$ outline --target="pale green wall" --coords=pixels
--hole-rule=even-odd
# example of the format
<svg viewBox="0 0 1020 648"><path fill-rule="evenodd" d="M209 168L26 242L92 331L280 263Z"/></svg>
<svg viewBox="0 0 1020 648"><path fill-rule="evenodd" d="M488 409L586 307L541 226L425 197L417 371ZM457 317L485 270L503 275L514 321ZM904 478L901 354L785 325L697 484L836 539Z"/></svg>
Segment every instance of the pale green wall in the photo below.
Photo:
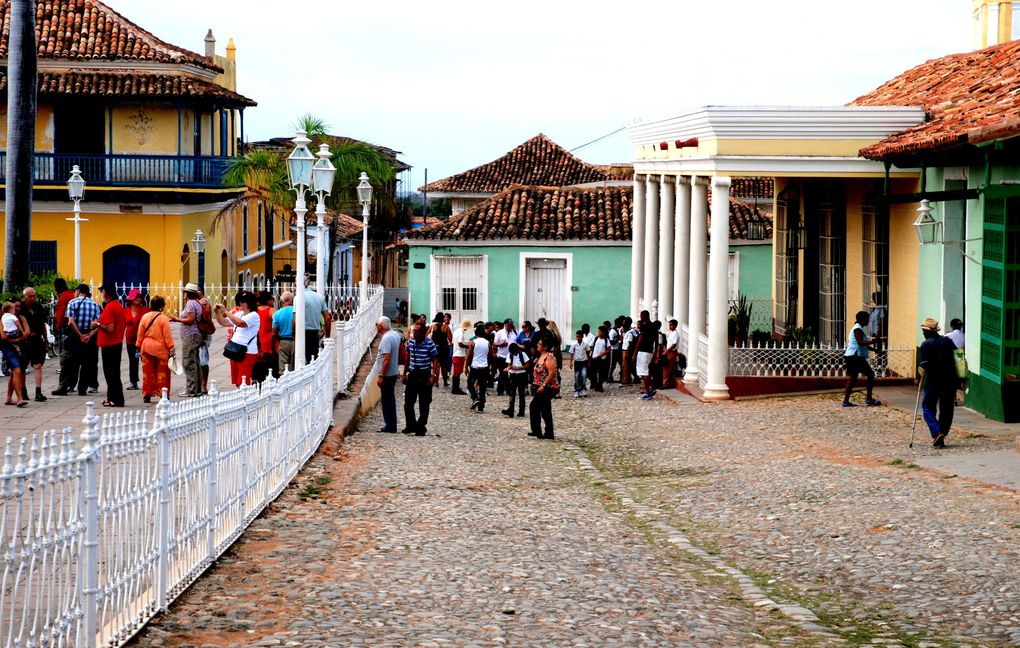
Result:
<svg viewBox="0 0 1020 648"><path fill-rule="evenodd" d="M739 263L739 292L751 300L766 299L771 299L772 293L772 245L770 240L760 243L749 245L731 245L730 251L738 253Z"/></svg>
<svg viewBox="0 0 1020 648"><path fill-rule="evenodd" d="M462 246L440 247L409 246L409 274L410 312L419 312L430 308L431 255L483 255L488 257L488 317L512 317L516 320L520 318L520 254L572 253L572 285L577 287L577 291L572 291L572 322L560 330L575 329L585 322L595 324L628 312L629 306L630 276L630 246L524 246L508 245L504 246ZM416 263L423 263L425 268L416 268Z"/></svg>

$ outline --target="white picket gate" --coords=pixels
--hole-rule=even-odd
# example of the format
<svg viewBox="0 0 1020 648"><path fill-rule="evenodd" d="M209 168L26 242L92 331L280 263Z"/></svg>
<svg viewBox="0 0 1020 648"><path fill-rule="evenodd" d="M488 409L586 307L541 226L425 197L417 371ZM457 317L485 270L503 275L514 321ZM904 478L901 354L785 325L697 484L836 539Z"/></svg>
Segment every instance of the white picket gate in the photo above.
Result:
<svg viewBox="0 0 1020 648"><path fill-rule="evenodd" d="M270 502L274 500L318 448L331 423L334 397L349 385L361 357L375 336L375 322L382 310L383 289L375 286L368 288L366 304L337 325L316 360L301 369L262 383L220 393L212 380L208 397L169 402L164 395L151 422L146 411L124 411L97 416L93 403L87 405L80 442L73 427L7 442L0 470L0 645L15 647L120 646L179 595L225 551Z"/></svg>

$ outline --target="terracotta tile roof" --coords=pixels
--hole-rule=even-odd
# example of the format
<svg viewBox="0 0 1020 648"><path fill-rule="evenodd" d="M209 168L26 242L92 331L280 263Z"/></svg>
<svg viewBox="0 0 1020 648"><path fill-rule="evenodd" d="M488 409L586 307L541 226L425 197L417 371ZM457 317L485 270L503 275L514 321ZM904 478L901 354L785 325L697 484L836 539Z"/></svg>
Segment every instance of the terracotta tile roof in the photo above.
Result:
<svg viewBox="0 0 1020 648"><path fill-rule="evenodd" d="M344 213L331 213L330 218L337 221L337 232L341 238L353 238L361 235L363 229L363 225L361 221Z"/></svg>
<svg viewBox="0 0 1020 648"><path fill-rule="evenodd" d="M632 187L561 188L530 186L514 186L446 221L406 232L405 240L494 240L601 241L606 240L631 241L631 213ZM772 218L749 204L732 198L730 204L730 239L747 239L747 223L754 217L765 218L767 238L772 237Z"/></svg>
<svg viewBox="0 0 1020 648"><path fill-rule="evenodd" d="M774 195L774 182L772 178L752 177L733 177L731 183L730 195L736 198L772 199Z"/></svg>
<svg viewBox="0 0 1020 648"><path fill-rule="evenodd" d="M1020 135L1020 41L1012 41L973 52L952 55L928 61L894 78L873 91L854 100L850 105L867 106L890 105L921 105L928 112L926 122L890 137L861 151L862 157L881 159L928 150L946 149L968 144L975 144Z"/></svg>
<svg viewBox="0 0 1020 648"><path fill-rule="evenodd" d="M609 180L608 168L589 164L571 154L542 133L513 149L503 156L493 161L453 176L420 187L418 191L462 193L497 193L515 184L537 186L567 186Z"/></svg>
<svg viewBox="0 0 1020 648"><path fill-rule="evenodd" d="M406 239L472 240L625 241L631 239L631 216L630 209L632 189L628 187L566 188L531 186L514 186L444 222L406 232Z"/></svg>
<svg viewBox="0 0 1020 648"><path fill-rule="evenodd" d="M255 106L255 102L214 83L179 74L116 73L108 72L40 72L38 79L38 93L40 97L77 96L159 99L176 99L187 98L226 102L240 106ZM4 102L7 80L6 71L0 71L0 102Z"/></svg>
<svg viewBox="0 0 1020 648"><path fill-rule="evenodd" d="M36 4L36 32L39 58L77 62L93 60L113 61L117 60L148 61L167 63L187 63L218 72L223 70L209 59L194 52L166 43L97 0L38 0ZM0 36L0 57L6 57L10 32L9 0L0 0L0 22L2 29Z"/></svg>

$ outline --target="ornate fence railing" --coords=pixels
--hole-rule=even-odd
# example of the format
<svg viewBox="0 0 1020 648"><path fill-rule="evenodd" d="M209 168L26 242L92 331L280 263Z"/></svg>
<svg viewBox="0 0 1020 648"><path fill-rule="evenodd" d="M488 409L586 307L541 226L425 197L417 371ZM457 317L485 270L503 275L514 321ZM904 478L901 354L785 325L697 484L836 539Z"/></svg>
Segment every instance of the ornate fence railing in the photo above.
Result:
<svg viewBox="0 0 1020 648"><path fill-rule="evenodd" d="M59 154L41 152L34 155L34 179L37 184L66 184L74 165L78 165L83 177L91 187L117 186L213 188L223 188L223 176L231 157L124 154ZM6 152L0 152L0 180L5 179L7 165Z"/></svg>
<svg viewBox="0 0 1020 648"><path fill-rule="evenodd" d="M804 344L774 342L763 345L749 345L730 348L729 375L736 376L786 377L841 377L847 375L843 348ZM912 375L915 349L897 348L870 353L870 363L878 377L896 377Z"/></svg>
<svg viewBox="0 0 1020 648"><path fill-rule="evenodd" d="M699 374L698 372L699 385L702 389L706 386L708 379L707 375L709 339L707 335L703 334L698 334L698 362Z"/></svg>
<svg viewBox="0 0 1020 648"><path fill-rule="evenodd" d="M773 302L771 298L764 298L762 299L748 299L747 304L750 308L750 320L748 328L749 333L761 331L771 333L773 324L772 317ZM736 307L738 302L735 300L730 300L729 305L732 312Z"/></svg>
<svg viewBox="0 0 1020 648"><path fill-rule="evenodd" d="M220 393L212 380L209 396L172 402L163 397L151 421L147 411L125 411L97 416L92 402L87 405L80 438L73 428L43 432L20 440L7 439L0 465L0 646L103 646L123 644L198 577L279 494L318 448L331 422L334 397L351 381L360 358L375 336L375 321L382 309L382 288L370 287L365 304L340 324L314 362L278 378Z"/></svg>

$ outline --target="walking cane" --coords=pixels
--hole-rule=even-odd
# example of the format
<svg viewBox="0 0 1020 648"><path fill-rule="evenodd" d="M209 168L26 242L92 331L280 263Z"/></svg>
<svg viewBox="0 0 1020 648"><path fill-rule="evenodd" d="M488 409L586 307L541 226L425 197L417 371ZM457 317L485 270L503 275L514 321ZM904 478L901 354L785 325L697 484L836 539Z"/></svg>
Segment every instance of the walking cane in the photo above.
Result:
<svg viewBox="0 0 1020 648"><path fill-rule="evenodd" d="M917 415L922 387L925 377L924 375L918 382L918 388L912 424L911 435L909 444L909 448L913 449L913 443L917 419Z"/></svg>

